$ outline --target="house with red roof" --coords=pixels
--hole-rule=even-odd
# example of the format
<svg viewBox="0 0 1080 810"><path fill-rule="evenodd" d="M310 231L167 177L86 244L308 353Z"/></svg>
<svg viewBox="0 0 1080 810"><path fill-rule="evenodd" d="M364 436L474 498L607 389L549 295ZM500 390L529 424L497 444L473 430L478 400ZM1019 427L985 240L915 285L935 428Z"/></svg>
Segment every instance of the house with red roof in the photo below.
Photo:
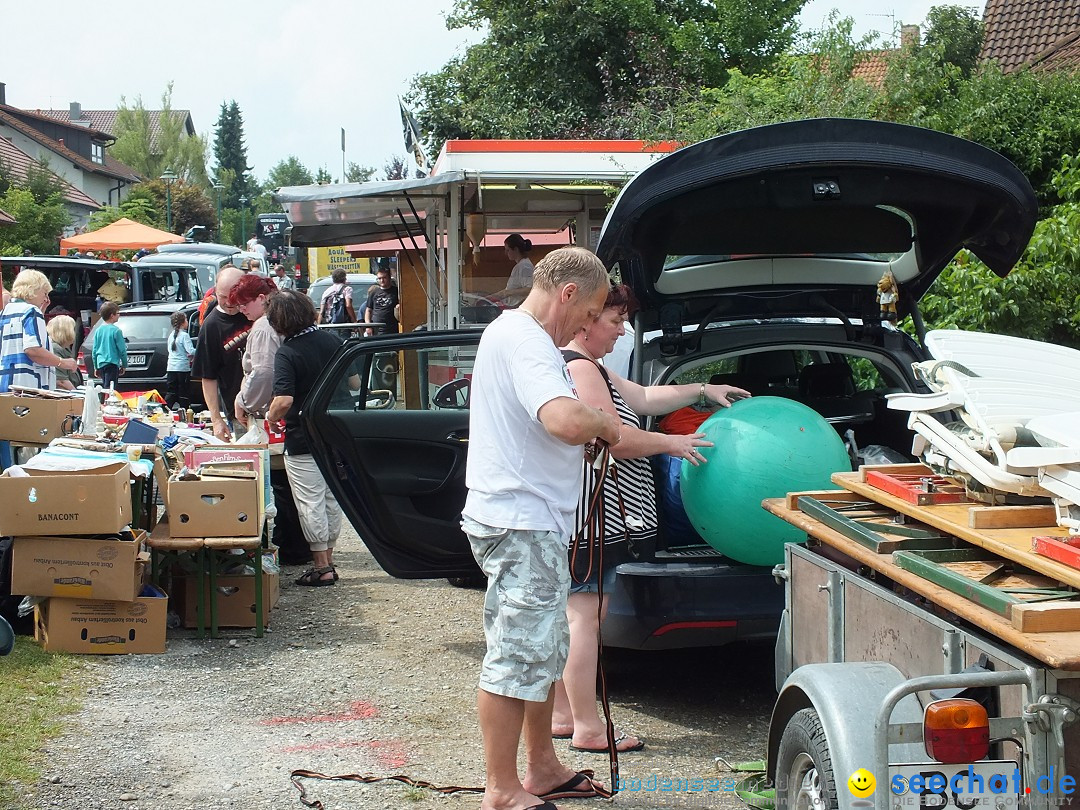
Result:
<svg viewBox="0 0 1080 810"><path fill-rule="evenodd" d="M996 62L1005 73L1026 68L1038 71L1074 70L1080 67L1080 0L987 0L983 19L985 31L980 60Z"/></svg>
<svg viewBox="0 0 1080 810"><path fill-rule="evenodd" d="M0 82L0 149L4 150L4 161L14 165L13 170L25 172L26 167L36 162L44 162L61 181L77 227L87 220L90 212L104 205L118 205L141 178L134 170L110 156L106 148L116 140L111 133L93 127L64 121L7 104L4 85Z"/></svg>

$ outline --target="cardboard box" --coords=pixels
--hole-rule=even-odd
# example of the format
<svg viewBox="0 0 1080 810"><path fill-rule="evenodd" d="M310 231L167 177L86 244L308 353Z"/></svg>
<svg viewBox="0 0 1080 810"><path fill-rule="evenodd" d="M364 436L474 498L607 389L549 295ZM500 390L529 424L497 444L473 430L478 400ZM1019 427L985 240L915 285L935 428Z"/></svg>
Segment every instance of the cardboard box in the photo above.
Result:
<svg viewBox="0 0 1080 810"><path fill-rule="evenodd" d="M37 536L62 534L83 535L116 533L128 526L132 518L131 490L129 464L125 461L92 470L78 471L51 471L26 469L27 477L12 477L5 473L0 476L0 535L32 535Z"/></svg>
<svg viewBox="0 0 1080 810"><path fill-rule="evenodd" d="M171 537L248 537L260 535L263 509L259 497L258 480L239 480L207 477L199 480L169 482L167 499Z"/></svg>
<svg viewBox="0 0 1080 810"><path fill-rule="evenodd" d="M248 445L234 444L232 445L201 445L185 451L185 465L194 471L204 464L213 464L225 462L249 462L254 470L260 472L260 499L265 508L269 506L273 496L270 478L269 450L267 445Z"/></svg>
<svg viewBox="0 0 1080 810"><path fill-rule="evenodd" d="M47 444L54 439L64 435L63 426L69 415L82 416L83 399L21 396L9 393L0 394L0 440L31 444ZM72 427L69 420L68 433Z"/></svg>
<svg viewBox="0 0 1080 810"><path fill-rule="evenodd" d="M218 627L255 628L255 584L253 575L241 576L220 576L216 578ZM280 592L280 574L263 572L263 615L265 626L270 624L271 611L277 603ZM183 607L184 627L197 628L197 606L196 579L187 576L183 581ZM209 604L209 594L207 593L205 624L210 627ZM181 579L177 578L173 580L178 590Z"/></svg>
<svg viewBox="0 0 1080 810"><path fill-rule="evenodd" d="M74 537L16 537L13 544L12 569L12 593L37 596L123 601L131 602L140 591L144 567L149 557L142 551L146 536L145 532L139 532L134 541L110 540Z"/></svg>
<svg viewBox="0 0 1080 810"><path fill-rule="evenodd" d="M35 638L48 653L57 651L86 654L152 654L165 652L168 597L164 592L151 586L145 586L137 599L128 602L51 598L35 607Z"/></svg>

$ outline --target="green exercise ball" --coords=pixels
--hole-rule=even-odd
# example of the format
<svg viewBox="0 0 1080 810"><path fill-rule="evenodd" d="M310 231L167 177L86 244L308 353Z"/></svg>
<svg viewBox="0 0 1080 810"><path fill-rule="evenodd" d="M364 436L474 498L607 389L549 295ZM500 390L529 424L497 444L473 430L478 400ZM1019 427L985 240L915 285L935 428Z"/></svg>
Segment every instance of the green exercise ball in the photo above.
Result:
<svg viewBox="0 0 1080 810"><path fill-rule="evenodd" d="M695 466L683 460L680 485L684 508L697 533L721 554L742 563L765 566L783 562L783 545L788 542L804 542L806 533L762 509L762 499L785 496L788 492L832 488L831 473L852 469L846 447L834 429L814 410L793 400L768 396L743 399L709 417L699 429L714 446L700 448L707 462Z"/></svg>

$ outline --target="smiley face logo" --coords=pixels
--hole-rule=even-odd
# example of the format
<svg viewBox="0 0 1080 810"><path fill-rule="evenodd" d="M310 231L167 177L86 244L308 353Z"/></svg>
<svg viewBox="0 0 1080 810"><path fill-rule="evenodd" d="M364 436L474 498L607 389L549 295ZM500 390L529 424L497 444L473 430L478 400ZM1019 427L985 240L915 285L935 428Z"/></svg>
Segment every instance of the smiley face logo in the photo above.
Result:
<svg viewBox="0 0 1080 810"><path fill-rule="evenodd" d="M861 798L865 798L873 795L876 787L876 780L872 773L865 769L861 768L849 776L848 787L852 795Z"/></svg>

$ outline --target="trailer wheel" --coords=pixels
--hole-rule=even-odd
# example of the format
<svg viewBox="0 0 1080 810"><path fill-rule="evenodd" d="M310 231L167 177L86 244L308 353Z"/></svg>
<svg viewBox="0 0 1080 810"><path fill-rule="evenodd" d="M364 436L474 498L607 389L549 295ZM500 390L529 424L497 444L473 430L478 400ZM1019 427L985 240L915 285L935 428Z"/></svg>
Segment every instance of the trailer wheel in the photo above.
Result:
<svg viewBox="0 0 1080 810"><path fill-rule="evenodd" d="M796 712L787 723L778 747L776 772L777 806L781 810L835 810L838 806L835 780L826 736L818 715L814 709L808 708Z"/></svg>

